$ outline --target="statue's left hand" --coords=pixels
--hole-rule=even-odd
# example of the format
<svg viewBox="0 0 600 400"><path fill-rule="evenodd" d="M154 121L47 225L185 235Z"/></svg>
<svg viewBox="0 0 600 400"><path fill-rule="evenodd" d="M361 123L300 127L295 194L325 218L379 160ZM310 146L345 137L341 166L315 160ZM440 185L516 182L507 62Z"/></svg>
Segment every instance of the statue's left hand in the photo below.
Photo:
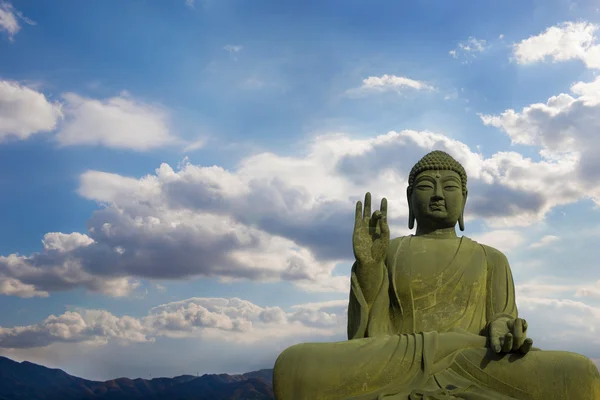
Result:
<svg viewBox="0 0 600 400"><path fill-rule="evenodd" d="M488 325L489 332L490 346L493 351L497 353L507 353L518 352L525 354L529 352L533 344L533 340L526 337L527 323L524 319L518 318L514 319L506 318L501 318Z"/></svg>

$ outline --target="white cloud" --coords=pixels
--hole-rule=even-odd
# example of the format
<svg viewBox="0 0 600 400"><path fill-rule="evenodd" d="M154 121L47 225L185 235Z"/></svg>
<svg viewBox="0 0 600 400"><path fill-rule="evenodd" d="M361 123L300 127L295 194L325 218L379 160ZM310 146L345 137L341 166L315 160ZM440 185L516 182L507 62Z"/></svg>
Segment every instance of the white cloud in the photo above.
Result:
<svg viewBox="0 0 600 400"><path fill-rule="evenodd" d="M44 239L42 240L43 246L45 250L55 250L61 252L69 252L81 247L87 246L95 242L85 234L77 233L66 234L58 232L52 232L44 235Z"/></svg>
<svg viewBox="0 0 600 400"><path fill-rule="evenodd" d="M533 338L535 346L548 350L555 349L576 352L587 356L593 359L600 357L600 341L597 337L597 333L600 329L600 308L587 302L597 294L599 285L594 285L595 293L590 296L589 285L576 282L564 283L554 279L537 278L528 282L516 285L516 297L519 310L519 316L526 319L529 325L528 336Z"/></svg>
<svg viewBox="0 0 600 400"><path fill-rule="evenodd" d="M21 25L20 27L19 20L20 20L30 25L35 25L35 22L25 17L22 13L15 9L11 3L7 1L1 0L0 3L0 32L3 31L7 33L10 41L14 41L14 37L21 29Z"/></svg>
<svg viewBox="0 0 600 400"><path fill-rule="evenodd" d="M590 198L600 205L600 162L597 157L596 150L600 145L600 141L597 133L600 128L600 103L597 89L600 85L600 76L590 83L579 82L571 86L572 95L563 93L552 97L545 103L532 104L523 108L521 112L510 109L498 115L480 115L484 124L498 127L508 134L513 143L541 147L540 153L547 162L537 164L536 169L528 171L521 170L519 175L547 174L539 169L542 165L550 175L543 181L538 181L547 190L552 190L558 200L555 204L570 202L577 198Z"/></svg>
<svg viewBox="0 0 600 400"><path fill-rule="evenodd" d="M85 310L78 312L69 311L59 316L51 315L38 324L26 326L19 326L11 328L0 327L0 348L25 348L44 347L57 342L68 342L72 343L85 342L92 345L100 345L105 344L110 340L116 340L122 343L133 342L145 342L153 340L146 336L147 330L138 319L126 316L119 318L106 311L96 310Z"/></svg>
<svg viewBox="0 0 600 400"><path fill-rule="evenodd" d="M436 89L433 86L424 82L404 77L385 74L379 77L375 76L371 76L362 80L362 85L358 88L351 89L346 92L349 94L357 94L371 92L386 92L390 91L401 92L408 89L417 90L422 90L431 91Z"/></svg>
<svg viewBox="0 0 600 400"><path fill-rule="evenodd" d="M462 50L466 52L482 52L485 50L486 46L486 41L482 39L477 39L473 37L469 37L467 41L459 43L458 47Z"/></svg>
<svg viewBox="0 0 600 400"><path fill-rule="evenodd" d="M11 296L17 296L22 298L41 297L48 297L49 293L41 290L37 290L35 285L31 284L26 284L15 278L0 276L0 294Z"/></svg>
<svg viewBox="0 0 600 400"><path fill-rule="evenodd" d="M44 94L32 88L9 81L0 81L0 141L13 137L23 140L35 134L56 131L55 138L61 146L86 145L100 145L108 147L144 151L181 142L169 132L169 112L163 107L146 103L135 99L125 91L118 96L103 100L85 98L73 93L62 94L62 102L50 102ZM187 150L200 148L203 142L197 141L188 145Z"/></svg>
<svg viewBox="0 0 600 400"><path fill-rule="evenodd" d="M185 149L184 147L184 152L192 152L199 149L203 148L206 144L206 139L204 138L200 138L186 145Z"/></svg>
<svg viewBox="0 0 600 400"><path fill-rule="evenodd" d="M561 299L545 297L533 297L519 296L518 301L520 315L528 321L529 328L528 335L534 339L534 346L540 346L546 349L558 349L572 351L585 354L589 357L596 358L600 355L600 341L597 336L600 326L600 308L583 302L570 299Z"/></svg>
<svg viewBox="0 0 600 400"><path fill-rule="evenodd" d="M457 47L454 49L449 51L450 56L456 59L463 57L476 58L476 55L485 51L489 47L486 40L481 39L477 39L471 36L466 40L458 43Z"/></svg>
<svg viewBox="0 0 600 400"><path fill-rule="evenodd" d="M35 253L29 257L16 254L12 254L8 256L0 256L0 294L23 297L48 297L48 292L69 290L78 287L84 287L91 291L119 297L129 295L139 286L139 282L128 277L103 277L95 276L84 270L81 262L75 255L80 251L92 245L95 241L86 235L77 232L68 234L53 232L45 235L43 241L44 249L42 253ZM36 261L40 261L41 265L36 265Z"/></svg>
<svg viewBox="0 0 600 400"><path fill-rule="evenodd" d="M373 193L375 205L384 196L389 199L392 234L405 234L407 211L405 192L408 171L419 158L432 149L446 150L463 164L468 174L470 191L467 213L467 225L472 219L481 218L494 231L481 235L481 242L495 246L504 251L519 248L525 239L514 229L538 223L555 206L576 201L589 195L590 183L583 184L577 174L578 157L564 157L536 162L513 152L501 152L485 158L462 143L439 134L406 130L366 139L355 139L339 134L319 136L311 143L305 156L292 157L266 153L256 154L240 161L234 170L194 165L187 160L176 171L164 163L152 174L139 178L90 170L81 176L79 194L104 206L88 222L89 230L86 235L51 233L45 237L43 251L29 256L13 255L0 258L0 275L13 280L8 292L19 293L14 282L41 293L80 287L115 295L131 293L139 284L137 279L184 279L195 276L219 277L224 283L242 279L261 281L289 280L306 291L348 292L348 276L333 276L336 264L353 262L347 235L352 230L354 205L368 189Z"/></svg>
<svg viewBox="0 0 600 400"><path fill-rule="evenodd" d="M276 358L283 349L300 342L331 341L345 340L346 334L346 318L347 300L334 303L326 302L321 309L316 303L307 308L301 305L285 310L280 307L261 307L247 301L235 298L192 298L154 307L144 317L117 316L102 310L73 309L61 315L52 316L37 324L0 328L0 349L2 354L15 360L26 360L65 370L88 379L105 380L121 376L140 377L176 376L185 373L211 373L220 372L239 373L265 368L272 368Z"/></svg>
<svg viewBox="0 0 600 400"><path fill-rule="evenodd" d="M504 229L500 229L498 230L489 231L478 235L474 235L473 239L482 244L488 245L500 250L503 252L509 252L518 248L527 241L522 232L516 230Z"/></svg>
<svg viewBox="0 0 600 400"><path fill-rule="evenodd" d="M153 342L159 337L182 338L216 338L222 341L241 343L254 343L263 341L308 335L330 336L343 333L346 321L347 300L328 302L321 304L299 305L292 307L292 311L287 312L279 307L260 307L248 301L237 298L191 298L151 308L147 316L136 318L128 316L118 317L106 311L80 309L66 312L58 316L51 315L40 323L33 325L8 328L0 327L0 348L10 348L14 349L40 347L45 347L57 342L82 343L95 346L104 345L111 341L116 341L122 345Z"/></svg>
<svg viewBox="0 0 600 400"><path fill-rule="evenodd" d="M543 237L537 242L532 243L529 247L532 248L539 248L544 247L561 239L557 236L553 235L547 235Z"/></svg>
<svg viewBox="0 0 600 400"><path fill-rule="evenodd" d="M556 278L544 277L536 277L527 281L516 284L515 288L517 300L524 298L564 298L575 293L578 287L578 286L570 283L558 282Z"/></svg>
<svg viewBox="0 0 600 400"><path fill-rule="evenodd" d="M549 59L554 62L558 62L576 59L583 61L588 68L600 68L600 46L597 42L596 32L598 29L598 25L587 22L565 22L558 25L550 27L540 34L525 39L514 45L514 55L517 62L521 64L528 64Z"/></svg>
<svg viewBox="0 0 600 400"><path fill-rule="evenodd" d="M0 81L0 142L10 137L15 137L19 139L26 139L32 135L39 133L53 131L56 127L59 120L63 115L60 103L56 102L50 102L45 95L30 88L11 81Z"/></svg>
<svg viewBox="0 0 600 400"><path fill-rule="evenodd" d="M123 148L144 151L178 142L169 132L167 111L161 107L137 101L124 91L120 96L102 100L85 98L73 93L67 93L62 96L65 102L64 110L66 118L64 123L58 131L56 138L61 145L101 145L113 148Z"/></svg>

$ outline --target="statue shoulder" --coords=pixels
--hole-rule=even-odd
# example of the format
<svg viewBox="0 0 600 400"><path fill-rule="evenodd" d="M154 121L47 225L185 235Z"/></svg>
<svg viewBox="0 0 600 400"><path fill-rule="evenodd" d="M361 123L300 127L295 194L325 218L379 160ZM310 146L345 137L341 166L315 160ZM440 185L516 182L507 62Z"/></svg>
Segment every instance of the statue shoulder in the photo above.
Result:
<svg viewBox="0 0 600 400"><path fill-rule="evenodd" d="M390 240L388 247L387 259L388 265L391 260L392 260L398 249L403 240L404 239L410 237L408 236L400 236L402 237L397 237Z"/></svg>
<svg viewBox="0 0 600 400"><path fill-rule="evenodd" d="M496 266L507 266L509 263L506 255L499 250L491 246L480 244L484 251L486 255L489 264Z"/></svg>
<svg viewBox="0 0 600 400"><path fill-rule="evenodd" d="M412 235L407 235L409 236L402 236L391 239L389 244L389 248L392 249L396 249L404 239L408 238Z"/></svg>

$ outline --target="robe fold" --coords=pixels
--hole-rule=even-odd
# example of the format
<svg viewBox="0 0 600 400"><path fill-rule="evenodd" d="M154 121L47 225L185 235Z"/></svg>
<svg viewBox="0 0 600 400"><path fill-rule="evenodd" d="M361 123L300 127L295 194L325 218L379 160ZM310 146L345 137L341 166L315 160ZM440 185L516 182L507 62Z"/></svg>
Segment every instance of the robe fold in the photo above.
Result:
<svg viewBox="0 0 600 400"><path fill-rule="evenodd" d="M310 343L293 346L282 353L276 363L274 373L274 391L278 400L445 400L449 399L482 400L535 400L600 399L600 376L596 367L589 359L577 354L554 351L531 351L525 356L515 354L497 355L487 348L487 324L501 317L514 318L518 317L512 274L506 257L499 251L463 237L450 264L436 270L430 275L419 276L418 265L414 265L413 235L392 240L387 254L384 273L377 293L369 308L356 275L357 264L352 267L348 319L348 341L332 343ZM442 349L457 349L447 354Z"/></svg>

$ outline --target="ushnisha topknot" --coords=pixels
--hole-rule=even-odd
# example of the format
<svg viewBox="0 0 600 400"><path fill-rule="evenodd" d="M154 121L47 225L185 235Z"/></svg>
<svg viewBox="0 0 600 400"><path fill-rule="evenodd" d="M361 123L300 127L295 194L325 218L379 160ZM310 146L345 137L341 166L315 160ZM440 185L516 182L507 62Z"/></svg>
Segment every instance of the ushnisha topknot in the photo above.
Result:
<svg viewBox="0 0 600 400"><path fill-rule="evenodd" d="M413 167L410 172L408 181L409 187L409 191L411 194L414 181L417 175L424 171L439 170L450 170L456 172L460 176L462 184L462 191L464 195L467 190L467 176L463 166L447 153L438 149L427 154L418 161Z"/></svg>

